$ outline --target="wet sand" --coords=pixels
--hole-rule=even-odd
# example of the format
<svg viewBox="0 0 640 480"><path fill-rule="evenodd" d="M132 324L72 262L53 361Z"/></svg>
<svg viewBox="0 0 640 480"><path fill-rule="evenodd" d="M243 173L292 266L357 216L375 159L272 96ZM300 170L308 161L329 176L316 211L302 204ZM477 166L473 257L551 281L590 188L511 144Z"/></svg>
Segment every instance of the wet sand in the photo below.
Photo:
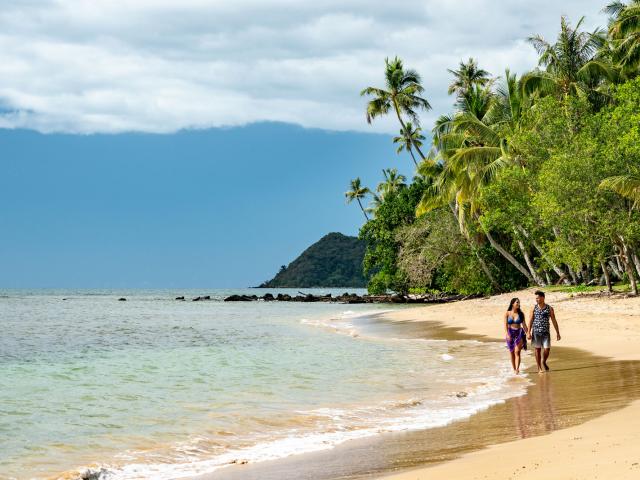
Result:
<svg viewBox="0 0 640 480"><path fill-rule="evenodd" d="M640 456L637 446L640 435L640 407L637 362L640 357L640 298L600 295L573 295L552 292L547 298L558 314L562 336L561 345L579 346L608 358L594 357L593 365L568 365L578 359L568 350L556 347L552 348L552 372L538 376L537 389L549 383L554 397L573 407L556 411L553 417L560 420L556 426L562 428L547 435L525 438L507 443L493 442L490 447L464 455L454 461L407 470L384 479L389 480L420 480L438 478L454 478L499 480L507 478L592 479L599 478L640 479ZM486 299L462 302L448 312L447 325L488 338L496 338L503 334L495 317L507 306L511 294ZM395 313L392 318L399 321L421 321L443 317L445 311L436 308ZM530 308L533 290L517 294ZM576 390L565 391L564 384L575 385ZM532 398L523 400L542 406ZM574 418L582 423L571 427ZM530 414L526 413L525 424L529 423ZM584 389L575 383L585 381ZM581 371L594 373L583 376ZM594 411L589 407L600 405ZM589 418L592 412L598 418ZM570 358L564 360L565 352Z"/></svg>
<svg viewBox="0 0 640 480"><path fill-rule="evenodd" d="M199 478L213 480L351 479L380 477L403 470L394 480L410 480L432 478L507 478L517 472L518 476L544 472L551 478L586 478L572 474L571 465L584 465L582 460L571 457L579 448L570 449L582 439L580 433L572 433L575 428L589 428L596 421L596 439L616 438L616 432L599 432L613 421L629 427L632 413L640 409L640 381L640 341L640 322L630 323L640 309L639 299L574 299L564 294L548 296L558 315L564 344L576 344L575 338L592 338L591 344L603 339L597 350L610 354L620 352L619 358L609 358L580 349L554 346L550 364L552 371L546 374L529 373L529 378L534 381L525 395L491 407L469 418L440 428L404 433L384 434L372 439L349 442L331 450L252 465L233 466ZM374 327L383 332L388 329L406 336L451 339L480 339L497 342L503 331L499 319L508 295L447 305L412 308L391 313L375 321ZM640 460L629 454L618 465L622 479L626 471L640 476L640 470L634 471ZM527 373L535 369L535 362L530 351L524 358ZM592 456L595 449L585 441L582 450ZM557 434L563 434L556 444L547 440ZM544 443L525 446L520 444L531 441ZM546 461L558 457L558 466ZM609 421L607 415L624 415ZM500 467L493 473L489 470L492 465ZM529 450L537 452L535 458L528 454ZM627 321L617 324L621 316ZM611 339L617 332L618 342ZM616 332L621 324L624 331Z"/></svg>

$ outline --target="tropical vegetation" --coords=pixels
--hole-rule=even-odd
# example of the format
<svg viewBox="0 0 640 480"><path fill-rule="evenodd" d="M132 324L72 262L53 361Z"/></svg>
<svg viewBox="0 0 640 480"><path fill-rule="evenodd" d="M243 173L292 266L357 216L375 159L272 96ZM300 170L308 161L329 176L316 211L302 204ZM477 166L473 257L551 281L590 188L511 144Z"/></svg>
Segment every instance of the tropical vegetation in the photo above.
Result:
<svg viewBox="0 0 640 480"><path fill-rule="evenodd" d="M582 18L574 23L562 16L557 37L553 41L534 34L527 40L540 56L536 68L519 76L509 70L495 77L470 58L449 71L452 77L448 92L453 99L451 112L436 119L428 139L419 115L431 108L420 75L397 58L385 60L385 86L364 88L360 94L367 97L366 116L368 123L384 115L392 115L399 123L399 134L392 139L399 153L408 152L416 171L410 182L395 169L385 169L382 182L373 190L361 185L360 178L353 180L347 199L371 198L368 208L360 205L367 218L359 233L367 246L363 264L370 292L395 291L402 293L433 290L466 293L493 293L526 286L574 285L579 286L626 284L633 294L637 294L640 275L640 37L640 0L610 3L604 10L610 17L608 28L584 31Z"/></svg>

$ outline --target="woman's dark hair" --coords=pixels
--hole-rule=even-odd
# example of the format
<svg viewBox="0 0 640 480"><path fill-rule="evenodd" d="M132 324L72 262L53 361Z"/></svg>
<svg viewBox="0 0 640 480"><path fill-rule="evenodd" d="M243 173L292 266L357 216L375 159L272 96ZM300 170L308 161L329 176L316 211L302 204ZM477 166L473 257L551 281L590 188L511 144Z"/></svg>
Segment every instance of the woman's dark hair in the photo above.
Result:
<svg viewBox="0 0 640 480"><path fill-rule="evenodd" d="M515 302L519 302L519 298L515 297L511 299L507 312L511 312L513 311L513 307L515 303ZM518 311L519 318L522 320L524 319L524 315L521 308L519 308Z"/></svg>

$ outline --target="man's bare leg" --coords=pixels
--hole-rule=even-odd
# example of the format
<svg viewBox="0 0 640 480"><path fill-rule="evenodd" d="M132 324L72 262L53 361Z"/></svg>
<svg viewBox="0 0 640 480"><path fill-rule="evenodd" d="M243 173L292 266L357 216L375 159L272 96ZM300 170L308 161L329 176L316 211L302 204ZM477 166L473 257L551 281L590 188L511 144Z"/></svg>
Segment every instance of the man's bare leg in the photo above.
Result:
<svg viewBox="0 0 640 480"><path fill-rule="evenodd" d="M543 365L545 370L548 371L549 369L548 365L547 364L547 360L550 354L550 348L546 348L544 349L543 358Z"/></svg>
<svg viewBox="0 0 640 480"><path fill-rule="evenodd" d="M542 373L543 371L542 365L541 362L541 348L535 348L535 356L536 362L538 369L538 373Z"/></svg>

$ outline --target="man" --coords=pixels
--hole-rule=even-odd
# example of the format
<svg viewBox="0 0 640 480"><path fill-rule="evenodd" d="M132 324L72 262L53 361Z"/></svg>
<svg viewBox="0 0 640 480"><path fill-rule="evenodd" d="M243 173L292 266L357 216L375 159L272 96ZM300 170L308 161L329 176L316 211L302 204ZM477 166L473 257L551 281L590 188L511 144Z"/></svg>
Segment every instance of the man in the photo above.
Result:
<svg viewBox="0 0 640 480"><path fill-rule="evenodd" d="M553 324L558 342L561 338L553 307L545 303L545 293L541 291L535 291L536 301L536 305L531 309L529 319L528 337L531 341L531 345L535 348L535 356L539 374L549 370L547 362L550 352L551 345L549 319Z"/></svg>

